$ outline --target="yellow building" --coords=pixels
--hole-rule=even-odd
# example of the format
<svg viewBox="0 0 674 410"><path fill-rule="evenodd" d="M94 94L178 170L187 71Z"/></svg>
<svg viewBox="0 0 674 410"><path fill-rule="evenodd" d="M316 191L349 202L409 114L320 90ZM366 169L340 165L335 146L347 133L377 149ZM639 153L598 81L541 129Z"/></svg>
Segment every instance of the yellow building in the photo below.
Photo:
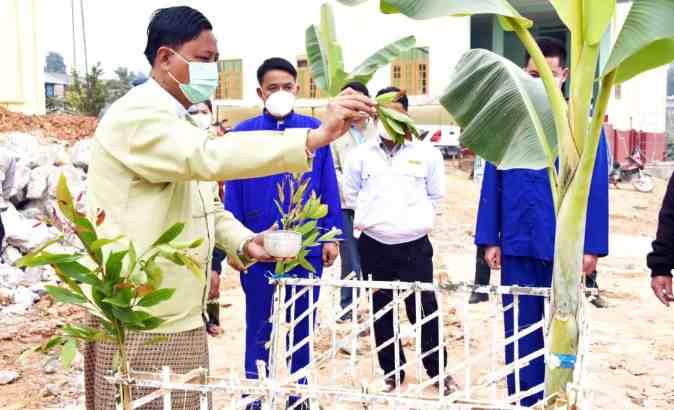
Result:
<svg viewBox="0 0 674 410"><path fill-rule="evenodd" d="M298 77L297 81L300 88L298 95L298 98L307 99L314 99L321 98L321 91L314 81L314 80L311 74L311 70L309 66L307 57L303 55L297 57L297 69Z"/></svg>
<svg viewBox="0 0 674 410"><path fill-rule="evenodd" d="M242 59L228 59L218 61L219 83L216 93L215 98L219 100L226 100L239 99L243 98L243 82Z"/></svg>
<svg viewBox="0 0 674 410"><path fill-rule="evenodd" d="M41 22L42 2L38 0L1 0L0 5L0 49L2 53L2 64L0 64L0 105L14 111L18 111L28 114L45 114L44 67L44 53L42 49L41 36L42 26Z"/></svg>
<svg viewBox="0 0 674 410"><path fill-rule="evenodd" d="M410 95L425 95L429 93L429 49L426 47L416 47L402 54L395 60L391 64L391 84L394 86L406 91Z"/></svg>

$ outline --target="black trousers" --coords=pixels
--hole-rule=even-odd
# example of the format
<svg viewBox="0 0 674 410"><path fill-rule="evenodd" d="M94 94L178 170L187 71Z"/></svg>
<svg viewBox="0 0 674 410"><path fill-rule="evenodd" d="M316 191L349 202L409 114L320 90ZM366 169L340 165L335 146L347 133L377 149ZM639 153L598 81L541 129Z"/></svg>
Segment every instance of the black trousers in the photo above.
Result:
<svg viewBox="0 0 674 410"><path fill-rule="evenodd" d="M475 279L474 283L477 285L489 285L490 281L490 277L491 271L488 264L485 260L485 246L477 246L476 257Z"/></svg>
<svg viewBox="0 0 674 410"><path fill-rule="evenodd" d="M428 237L424 237L415 241L396 245L385 245L363 234L358 241L358 246L361 257L361 264L364 276L372 275L374 281L433 282L433 265L432 261L433 249ZM374 323L374 333L377 346L381 345L394 336L393 317L391 310ZM426 352L438 346L438 322L437 318L424 324L421 330L422 334L421 341L422 352ZM386 374L395 370L395 344L391 344L378 352L379 364ZM422 318L436 312L438 308L434 292L421 292ZM373 293L373 303L375 312L381 309L393 300L392 290L379 290ZM426 356L423 360L423 364L429 376L434 378L439 372L439 356L438 352ZM416 323L415 297L412 295L404 300L407 316L412 324ZM401 367L406 363L402 344L399 342L400 360ZM444 363L447 364L447 352L443 349ZM403 371L400 378L405 377Z"/></svg>

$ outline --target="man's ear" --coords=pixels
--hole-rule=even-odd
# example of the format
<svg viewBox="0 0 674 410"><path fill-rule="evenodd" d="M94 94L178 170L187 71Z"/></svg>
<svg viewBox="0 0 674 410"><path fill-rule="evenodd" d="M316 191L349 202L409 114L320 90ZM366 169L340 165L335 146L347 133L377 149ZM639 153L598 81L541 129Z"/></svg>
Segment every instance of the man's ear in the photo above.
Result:
<svg viewBox="0 0 674 410"><path fill-rule="evenodd" d="M562 71L562 77L561 75L562 82L564 82L568 80L569 72L569 68L564 68Z"/></svg>
<svg viewBox="0 0 674 410"><path fill-rule="evenodd" d="M258 96L263 102L264 100L264 95L262 90L261 87L258 87L256 90Z"/></svg>
<svg viewBox="0 0 674 410"><path fill-rule="evenodd" d="M299 93L301 88L299 83L298 85L296 82L294 89L294 93L296 97Z"/></svg>
<svg viewBox="0 0 674 410"><path fill-rule="evenodd" d="M170 59L174 53L167 47L161 46L157 51L155 59L155 63L164 71L168 71L170 63Z"/></svg>

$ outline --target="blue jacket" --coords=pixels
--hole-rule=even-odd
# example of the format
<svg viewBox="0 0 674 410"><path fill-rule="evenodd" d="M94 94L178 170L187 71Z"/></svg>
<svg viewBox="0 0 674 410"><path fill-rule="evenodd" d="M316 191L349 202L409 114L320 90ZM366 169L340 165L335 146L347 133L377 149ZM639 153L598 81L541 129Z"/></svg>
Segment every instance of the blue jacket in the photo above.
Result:
<svg viewBox="0 0 674 410"><path fill-rule="evenodd" d="M530 257L549 261L553 261L556 219L547 170L536 170L514 169L505 171L497 170L493 164L487 163L485 169L478 212L475 243L480 246L499 245L504 255ZM601 256L608 255L608 151L604 133L602 129L590 190L586 221L585 244L585 253Z"/></svg>
<svg viewBox="0 0 674 410"><path fill-rule="evenodd" d="M266 230L276 222L280 222L280 215L274 203L278 198L277 185L291 174L284 173L270 176L241 180L234 180L226 182L225 208L229 211L248 228L255 232ZM342 230L342 221L339 190L330 147L326 146L317 150L314 157L311 172L306 174L305 178L310 177L311 181L305 195L305 201L314 190L323 203L328 205L329 209L328 215L319 221L318 226L326 230L335 227ZM283 130L287 128L319 128L320 121L312 117L301 115L293 112L282 121L277 120L265 111L262 115L243 122L236 126L235 131ZM309 257L321 257L321 247L318 246L311 249ZM289 203L289 195L286 191L284 207L286 211Z"/></svg>

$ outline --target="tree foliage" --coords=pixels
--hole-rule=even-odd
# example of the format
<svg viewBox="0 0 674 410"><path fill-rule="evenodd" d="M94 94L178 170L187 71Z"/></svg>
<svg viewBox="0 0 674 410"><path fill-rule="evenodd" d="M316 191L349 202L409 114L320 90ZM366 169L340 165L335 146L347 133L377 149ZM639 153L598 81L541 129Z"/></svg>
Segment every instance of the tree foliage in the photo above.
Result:
<svg viewBox="0 0 674 410"><path fill-rule="evenodd" d="M118 67L114 72L117 78L108 81L107 85L109 94L108 95L107 103L112 103L124 95L133 87L132 82L139 74L124 67Z"/></svg>
<svg viewBox="0 0 674 410"><path fill-rule="evenodd" d="M66 66L64 60L61 54L56 52L50 51L47 55L45 59L45 72L53 73L57 73L66 74Z"/></svg>
<svg viewBox="0 0 674 410"><path fill-rule="evenodd" d="M109 94L108 85L106 81L102 79L103 70L99 62L91 68L91 71L82 79L77 71L73 70L71 75L72 79L72 83L66 93L66 101L69 108L74 111L84 115L97 116L105 106Z"/></svg>

